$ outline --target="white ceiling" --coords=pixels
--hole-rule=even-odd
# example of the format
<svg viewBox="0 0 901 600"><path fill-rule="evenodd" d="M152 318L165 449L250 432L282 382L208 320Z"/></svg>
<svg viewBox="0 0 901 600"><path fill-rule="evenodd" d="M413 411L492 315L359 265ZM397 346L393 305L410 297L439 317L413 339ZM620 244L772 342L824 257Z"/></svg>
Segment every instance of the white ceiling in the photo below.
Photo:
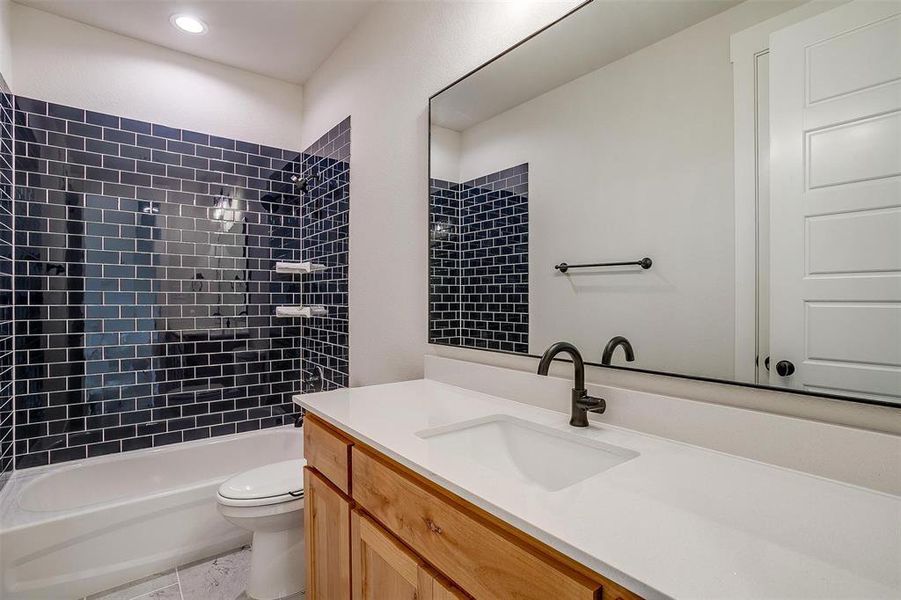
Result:
<svg viewBox="0 0 901 600"><path fill-rule="evenodd" d="M433 98L431 105L431 123L457 131L462 131L577 78L602 67L704 20L737 4L741 0L658 0L646 1L624 0L598 0L585 6L555 25Z"/></svg>
<svg viewBox="0 0 901 600"><path fill-rule="evenodd" d="M376 0L27 0L15 0L22 4L103 29L196 56L294 83L303 83L363 18ZM170 16L176 13L187 13L201 18L209 27L205 35L192 35L181 32L170 24Z"/></svg>

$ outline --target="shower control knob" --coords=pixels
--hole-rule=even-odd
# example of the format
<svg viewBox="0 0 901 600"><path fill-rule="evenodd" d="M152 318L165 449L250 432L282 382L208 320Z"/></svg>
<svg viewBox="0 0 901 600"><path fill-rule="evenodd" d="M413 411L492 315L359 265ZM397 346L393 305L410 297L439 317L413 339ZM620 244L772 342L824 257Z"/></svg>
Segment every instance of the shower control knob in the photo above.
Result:
<svg viewBox="0 0 901 600"><path fill-rule="evenodd" d="M782 360L776 363L776 371L779 376L786 377L791 376L795 371L795 367L792 362L786 360Z"/></svg>

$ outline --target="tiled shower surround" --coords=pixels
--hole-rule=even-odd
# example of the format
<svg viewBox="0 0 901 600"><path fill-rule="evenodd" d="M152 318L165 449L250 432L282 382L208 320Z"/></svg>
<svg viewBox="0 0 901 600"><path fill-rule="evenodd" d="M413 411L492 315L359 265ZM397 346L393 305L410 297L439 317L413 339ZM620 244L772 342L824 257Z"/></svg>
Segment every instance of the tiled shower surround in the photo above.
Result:
<svg viewBox="0 0 901 600"><path fill-rule="evenodd" d="M12 300L13 242L12 187L13 179L12 130L12 97L5 93L0 93L0 487L1 489L13 467L13 402L12 398L13 386L13 315Z"/></svg>
<svg viewBox="0 0 901 600"><path fill-rule="evenodd" d="M305 151L302 157L300 174L308 180L309 192L301 197L301 254L305 259L328 265L328 269L303 276L302 303L306 305L325 305L328 309L328 316L304 319L302 325L302 369L309 374L316 367L321 367L325 390L348 386L349 375L348 336L348 254L350 162L350 118L348 117Z"/></svg>
<svg viewBox="0 0 901 600"><path fill-rule="evenodd" d="M22 468L221 435L290 423L295 412L290 396L302 391L303 368L322 367L326 389L347 384L347 258L349 119L331 130L304 154L15 96L15 463ZM273 316L276 306L312 301L326 305L330 316L311 321ZM275 261L313 260L331 267L315 277L274 273ZM314 175L304 194L290 179L295 175Z"/></svg>
<svg viewBox="0 0 901 600"><path fill-rule="evenodd" d="M523 353L528 352L528 164L523 164L458 184L436 179L430 179L430 341L468 347L504 350Z"/></svg>

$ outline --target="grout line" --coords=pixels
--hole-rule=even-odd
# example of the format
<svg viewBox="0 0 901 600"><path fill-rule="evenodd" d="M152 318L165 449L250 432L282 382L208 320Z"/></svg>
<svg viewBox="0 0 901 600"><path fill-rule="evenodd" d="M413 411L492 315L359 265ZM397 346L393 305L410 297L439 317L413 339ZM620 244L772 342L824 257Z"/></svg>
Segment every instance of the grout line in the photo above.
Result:
<svg viewBox="0 0 901 600"><path fill-rule="evenodd" d="M149 597L150 595L155 593L161 590L166 589L173 586L178 584L169 584L144 593L139 595L140 596L135 596L128 600L138 600Z"/></svg>
<svg viewBox="0 0 901 600"><path fill-rule="evenodd" d="M176 580L176 584L178 587L179 596L180 600L184 600L181 583L180 580L179 572L179 568L177 566L175 569Z"/></svg>
<svg viewBox="0 0 901 600"><path fill-rule="evenodd" d="M128 600L137 600L144 597L171 586L174 584L169 584L146 592L137 596L135 596Z"/></svg>

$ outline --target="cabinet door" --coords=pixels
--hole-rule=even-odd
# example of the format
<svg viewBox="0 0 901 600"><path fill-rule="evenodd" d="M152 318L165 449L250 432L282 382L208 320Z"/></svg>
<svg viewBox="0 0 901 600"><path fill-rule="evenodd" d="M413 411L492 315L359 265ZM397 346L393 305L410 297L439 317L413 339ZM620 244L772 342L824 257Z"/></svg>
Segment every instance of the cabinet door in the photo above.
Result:
<svg viewBox="0 0 901 600"><path fill-rule="evenodd" d="M304 467L304 476L306 558L307 586L307 598L311 600L349 600L351 594L350 585L350 501L320 475L308 467Z"/></svg>
<svg viewBox="0 0 901 600"><path fill-rule="evenodd" d="M351 516L351 532L353 583L353 600L454 600L464 597L448 583L432 573L419 558L395 538L364 514L354 509Z"/></svg>

